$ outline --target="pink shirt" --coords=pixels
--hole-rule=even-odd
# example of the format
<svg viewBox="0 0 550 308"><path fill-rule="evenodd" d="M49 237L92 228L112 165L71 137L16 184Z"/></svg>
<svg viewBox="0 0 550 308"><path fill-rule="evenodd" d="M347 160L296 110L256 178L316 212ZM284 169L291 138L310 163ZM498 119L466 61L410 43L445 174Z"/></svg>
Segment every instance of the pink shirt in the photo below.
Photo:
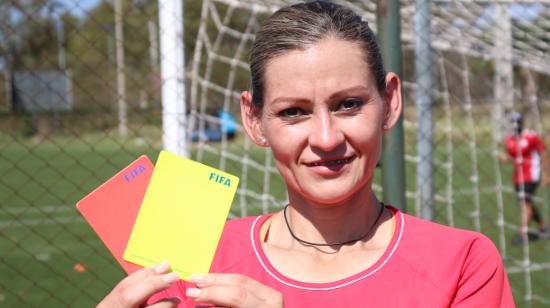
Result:
<svg viewBox="0 0 550 308"><path fill-rule="evenodd" d="M374 264L365 270L344 279L328 283L309 283L293 280L278 272L269 262L262 250L259 234L261 226L271 215L232 220L226 224L211 270L217 273L240 273L248 276L283 293L285 308L302 307L515 307L508 281L497 249L487 237L479 233L457 229L422 220L389 207L393 213L396 223L395 233L383 256ZM164 297L178 296L183 302L177 307L194 307L195 303L185 297L185 289L191 284L179 280L171 288L153 296L152 301Z"/></svg>

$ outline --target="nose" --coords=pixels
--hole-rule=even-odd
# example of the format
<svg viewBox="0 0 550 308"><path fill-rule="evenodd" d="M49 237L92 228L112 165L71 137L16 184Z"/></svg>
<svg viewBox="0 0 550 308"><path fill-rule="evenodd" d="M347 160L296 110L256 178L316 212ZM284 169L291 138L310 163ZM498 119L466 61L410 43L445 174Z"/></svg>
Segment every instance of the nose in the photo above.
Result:
<svg viewBox="0 0 550 308"><path fill-rule="evenodd" d="M339 146L343 144L344 140L344 134L332 118L330 112L323 112L313 117L312 121L312 125L310 131L309 139L309 143L311 147L316 148L325 152L333 151Z"/></svg>

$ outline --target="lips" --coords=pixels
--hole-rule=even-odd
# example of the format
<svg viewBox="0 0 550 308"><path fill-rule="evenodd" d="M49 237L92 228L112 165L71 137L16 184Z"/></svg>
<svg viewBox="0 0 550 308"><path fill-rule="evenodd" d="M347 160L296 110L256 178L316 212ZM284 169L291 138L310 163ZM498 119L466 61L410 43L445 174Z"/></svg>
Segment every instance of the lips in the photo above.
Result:
<svg viewBox="0 0 550 308"><path fill-rule="evenodd" d="M341 165L346 164L351 162L355 157L354 155L351 156L342 158L327 160L321 160L309 163L306 163L307 166L314 167L324 166L329 167Z"/></svg>

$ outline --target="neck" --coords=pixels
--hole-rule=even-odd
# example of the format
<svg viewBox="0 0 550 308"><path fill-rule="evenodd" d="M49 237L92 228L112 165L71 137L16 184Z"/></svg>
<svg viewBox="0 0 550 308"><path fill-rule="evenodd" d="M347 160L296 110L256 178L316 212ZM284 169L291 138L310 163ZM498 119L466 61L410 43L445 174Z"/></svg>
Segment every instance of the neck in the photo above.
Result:
<svg viewBox="0 0 550 308"><path fill-rule="evenodd" d="M289 195L290 206L287 210L287 214L288 222L291 227L294 234L301 239L310 242L322 244L333 243L342 243L362 236L372 227L380 213L380 204L372 192L369 190L362 193L358 193L348 200L332 204L324 204L316 203ZM374 229L362 240L368 240L375 232L375 228L371 228ZM290 240L294 240L287 230Z"/></svg>

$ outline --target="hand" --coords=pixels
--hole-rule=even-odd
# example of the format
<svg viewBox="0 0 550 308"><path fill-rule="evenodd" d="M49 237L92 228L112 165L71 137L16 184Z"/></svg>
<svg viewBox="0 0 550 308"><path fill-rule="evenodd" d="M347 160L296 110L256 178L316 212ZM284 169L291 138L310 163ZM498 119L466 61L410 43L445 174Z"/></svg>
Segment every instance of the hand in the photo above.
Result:
<svg viewBox="0 0 550 308"><path fill-rule="evenodd" d="M180 279L178 274L170 271L170 265L167 263L161 263L155 267L142 269L130 275L118 283L108 295L98 304L96 308L126 308L143 307L149 297L158 292L169 287L174 282ZM179 302L178 298L168 298L159 301L149 307L176 307Z"/></svg>
<svg viewBox="0 0 550 308"><path fill-rule="evenodd" d="M195 283L198 288L188 288L186 292L187 296L198 302L205 302L213 304L219 307L248 308L256 307L261 308L283 308L283 297L281 293L250 278L239 274L206 274L204 275L198 275L190 277L190 282Z"/></svg>

